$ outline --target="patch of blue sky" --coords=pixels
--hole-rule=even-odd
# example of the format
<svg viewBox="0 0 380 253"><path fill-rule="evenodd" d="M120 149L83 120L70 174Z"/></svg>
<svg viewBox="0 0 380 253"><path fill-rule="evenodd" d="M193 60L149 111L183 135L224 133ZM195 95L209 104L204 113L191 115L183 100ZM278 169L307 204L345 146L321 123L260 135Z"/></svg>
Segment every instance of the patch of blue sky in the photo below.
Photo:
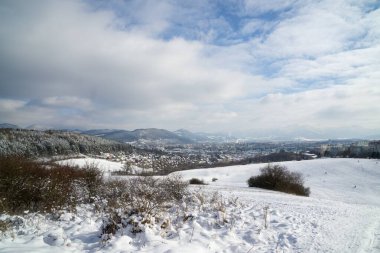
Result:
<svg viewBox="0 0 380 253"><path fill-rule="evenodd" d="M340 77L326 76L322 76L317 78L305 80L296 80L297 85L290 87L286 87L282 89L281 88L281 93L286 94L296 93L305 91L310 90L324 89L332 86L339 85L344 85L345 82L346 84L347 78Z"/></svg>
<svg viewBox="0 0 380 253"><path fill-rule="evenodd" d="M200 3L178 2L172 1L171 3L175 9L168 17L168 27L156 36L164 40L169 40L179 37L189 40L204 40L208 43L220 46L227 46L246 42L255 38L259 38L264 36L269 32L268 28L260 27L249 32L241 32L245 25L252 19L259 20L265 25L266 22L277 22L286 17L292 9L291 6L278 10L270 10L263 12L247 11L242 1L208 1ZM82 0L88 4L91 10L96 11L105 10L112 11L119 20L113 25L118 29L123 30L127 30L144 24L144 18L138 16L139 9L144 8L143 2L129 1Z"/></svg>
<svg viewBox="0 0 380 253"><path fill-rule="evenodd" d="M166 31L161 35L164 39L168 40L174 37L182 37L186 39L195 40L202 39L203 35L210 33L213 35L212 39L206 42L221 46L227 46L246 42L256 38L262 38L272 31L273 25L266 26L266 22L273 24L280 21L285 16L284 13L290 11L290 7L280 11L269 11L255 15L247 13L243 13L239 8L229 4L217 4L211 13L207 11L207 16L202 16L202 14L198 13L199 17L194 17L194 20L190 19L174 20ZM263 23L261 28L260 25L251 31L242 31L246 24L253 20Z"/></svg>
<svg viewBox="0 0 380 253"><path fill-rule="evenodd" d="M252 18L256 18L265 21L269 22L282 20L292 15L292 11L294 10L292 6L290 6L280 10L271 10L261 13L249 15Z"/></svg>
<svg viewBox="0 0 380 253"><path fill-rule="evenodd" d="M380 1L378 0L371 0L373 1L368 1L368 3L364 3L364 8L363 8L366 13L369 13L376 10L380 8Z"/></svg>
<svg viewBox="0 0 380 253"><path fill-rule="evenodd" d="M242 18L241 14L242 14L238 5L231 4L228 1L224 3L222 2L215 6L215 14L213 14L217 17L222 17L229 25L232 29L233 30L237 31L240 29L241 25Z"/></svg>
<svg viewBox="0 0 380 253"><path fill-rule="evenodd" d="M199 40L201 35L199 27L197 27L195 23L191 26L189 26L183 23L177 22L179 23L171 23L170 27L166 29L160 34L160 38L167 41L174 39L179 37L190 41Z"/></svg>
<svg viewBox="0 0 380 253"><path fill-rule="evenodd" d="M219 45L223 45L227 43L227 41L236 40L235 32L239 30L240 23L240 19L233 9L226 10L227 7L215 3L211 3L206 7L202 6L203 10L196 6L180 6L180 11L170 18L169 26L161 35L163 39L169 40L176 37L181 37L190 40L207 40L208 43ZM190 9L183 10L185 7Z"/></svg>

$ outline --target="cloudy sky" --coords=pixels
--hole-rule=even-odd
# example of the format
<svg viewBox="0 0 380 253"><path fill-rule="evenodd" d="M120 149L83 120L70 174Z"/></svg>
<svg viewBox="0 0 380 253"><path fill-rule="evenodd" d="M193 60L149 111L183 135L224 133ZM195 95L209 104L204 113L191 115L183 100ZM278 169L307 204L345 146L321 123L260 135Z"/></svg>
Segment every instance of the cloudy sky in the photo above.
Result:
<svg viewBox="0 0 380 253"><path fill-rule="evenodd" d="M301 136L312 133L334 137L358 137L380 133L380 2L376 0L223 0L217 1L195 0L81 0L50 1L2 0L0 4L0 121L24 126L35 124L59 128L110 128L129 129L155 127L173 130L183 128L194 131L223 132L256 136L295 134Z"/></svg>

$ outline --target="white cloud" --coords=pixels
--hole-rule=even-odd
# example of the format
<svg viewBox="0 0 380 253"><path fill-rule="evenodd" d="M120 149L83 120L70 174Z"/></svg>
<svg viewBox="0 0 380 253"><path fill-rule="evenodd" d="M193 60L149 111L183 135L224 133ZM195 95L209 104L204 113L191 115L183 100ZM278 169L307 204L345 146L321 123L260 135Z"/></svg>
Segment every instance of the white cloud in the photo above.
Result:
<svg viewBox="0 0 380 253"><path fill-rule="evenodd" d="M25 104L25 102L24 101L9 99L0 99L0 111L2 111L3 112L16 110L24 106Z"/></svg>
<svg viewBox="0 0 380 253"><path fill-rule="evenodd" d="M130 32L117 31L108 27L113 20L108 13L89 13L84 11L82 6L64 2L55 2L45 14L36 19L28 20L24 23L13 24L13 30L3 31L1 39L4 43L1 49L1 54L10 61L6 67L7 71L3 79L17 79L12 81L16 84L3 91L8 95L17 95L24 98L31 96L39 97L44 96L80 96L93 99L101 102L134 107L156 105L166 101L189 99L194 101L206 99L210 100L225 99L241 94L239 79L245 79L244 74L231 72L227 69L217 68L207 65L207 59L202 56L203 45L196 42L188 42L179 38L169 41L158 40ZM19 89L28 84L30 89ZM230 88L233 80L234 89ZM12 42L17 39L17 45Z"/></svg>
<svg viewBox="0 0 380 253"><path fill-rule="evenodd" d="M314 2L299 8L296 15L284 20L276 26L274 30L264 41L257 44L257 48L264 56L275 57L317 57L322 55L341 51L349 47L352 40L364 34L360 24L362 14L360 9L356 8L341 1L322 1L320 2Z"/></svg>
<svg viewBox="0 0 380 253"><path fill-rule="evenodd" d="M77 97L70 96L58 97L60 96L56 96L52 97L48 97L44 98L40 101L39 102L42 106L51 107L56 107L79 108L88 109L92 107L92 103L89 99L85 99Z"/></svg>
<svg viewBox="0 0 380 253"><path fill-rule="evenodd" d="M291 94L269 94L260 100L252 101L248 101L245 105L240 103L239 107L244 111L249 111L244 107L251 107L255 118L255 125L251 128L256 130L265 129L274 129L285 127L290 128L296 126L305 128L322 130L326 129L341 129L343 134L347 130L360 126L364 126L369 129L377 129L380 123L380 119L374 115L380 115L380 107L376 101L380 101L380 88L367 80L358 80L351 84L331 87L322 89L305 91ZM249 119L253 117L246 117Z"/></svg>
<svg viewBox="0 0 380 253"><path fill-rule="evenodd" d="M186 11L186 3L146 1L130 1L126 7L123 1L114 1L117 10L110 8L104 10L101 6L95 11L83 2L73 1L37 1L30 5L16 1L4 1L0 5L0 118L11 123L26 125L34 123L54 126L126 128L159 127L171 129L184 128L200 131L245 131L284 128L290 129L300 127L322 129L342 128L347 126L379 129L380 123L375 115L380 115L379 102L380 58L379 10L370 11L361 3L346 1L246 1L242 9L234 8L235 24L220 12L216 13L211 3L200 1L189 4L190 10ZM279 17L271 19L260 17L268 12L277 12ZM258 30L263 31L259 36L253 34ZM239 39L240 35L255 37ZM198 16L203 18L196 22Z"/></svg>
<svg viewBox="0 0 380 253"><path fill-rule="evenodd" d="M380 72L380 46L376 46L370 48L358 49L341 52L334 54L321 56L314 60L304 59L298 59L290 60L282 67L280 75L290 78L310 80L329 77L331 78L337 77L346 79L355 77L372 75Z"/></svg>

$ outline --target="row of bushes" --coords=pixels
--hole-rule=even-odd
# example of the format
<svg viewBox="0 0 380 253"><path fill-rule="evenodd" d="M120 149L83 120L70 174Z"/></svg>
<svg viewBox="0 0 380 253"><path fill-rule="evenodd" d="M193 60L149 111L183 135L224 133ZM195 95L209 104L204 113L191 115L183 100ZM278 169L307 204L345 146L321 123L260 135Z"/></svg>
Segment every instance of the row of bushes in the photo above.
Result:
<svg viewBox="0 0 380 253"><path fill-rule="evenodd" d="M106 203L106 206L101 206L101 208L121 208L129 212L143 213L152 214L160 210L170 203L180 200L186 193L188 183L182 181L179 176L172 176L163 178L143 177L135 177L124 180L104 180L102 174L95 165L89 164L81 168L73 166L39 162L21 157L9 156L7 157L0 157L0 212L4 212L13 214L22 213L25 211L36 212L51 212L62 209L68 209L72 210L80 203Z"/></svg>
<svg viewBox="0 0 380 253"><path fill-rule="evenodd" d="M188 184L205 184L204 181L194 178L187 182L182 181L181 177L177 175L159 178L138 176L125 179L112 179L104 180L102 173L93 165L88 164L83 168L73 166L39 162L20 157L0 157L0 213L19 214L26 211L35 212L53 212L64 209L74 211L77 205L83 203L92 203L100 211L104 213L103 223L101 228L102 240L108 240L111 234L115 234L119 229L127 227L133 233L141 232L145 223L154 223L157 218L174 205L179 204L188 193ZM310 192L308 188L304 188L301 174L287 171L284 167L276 165L261 169L261 175L248 179L249 186L282 191L295 194L308 196ZM0 231L8 229L9 224L4 222L0 224ZM213 181L218 180L213 177Z"/></svg>
<svg viewBox="0 0 380 253"><path fill-rule="evenodd" d="M180 200L186 193L188 182L183 182L179 176L171 176L162 178L146 177L133 177L121 180L112 180L104 181L102 173L93 165L89 164L82 168L72 166L38 162L24 158L12 156L13 157L0 157L0 212L15 213L21 213L27 210L33 212L50 212L60 209L72 209L79 203L90 203L100 199L102 203L106 203L109 208L121 208L131 212L152 214L159 211L169 203ZM248 186L284 192L298 195L309 196L311 190L303 186L303 179L300 173L288 171L286 167L278 165L269 165L261 170L261 174L248 180ZM201 180L194 178L189 181L190 184L206 184Z"/></svg>
<svg viewBox="0 0 380 253"><path fill-rule="evenodd" d="M91 202L98 192L102 179L102 174L94 165L88 165L80 169L76 167L65 165L60 165L53 163L47 163L37 162L26 158L14 156L0 157L0 212L17 213L27 210L33 212L49 212L57 209L68 208L73 208L79 202Z"/></svg>

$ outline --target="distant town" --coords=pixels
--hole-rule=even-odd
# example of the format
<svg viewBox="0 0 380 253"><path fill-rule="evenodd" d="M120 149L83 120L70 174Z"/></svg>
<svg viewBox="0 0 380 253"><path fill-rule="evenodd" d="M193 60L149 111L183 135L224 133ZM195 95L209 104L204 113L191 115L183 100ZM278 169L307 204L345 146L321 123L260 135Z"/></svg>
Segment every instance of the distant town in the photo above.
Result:
<svg viewBox="0 0 380 253"><path fill-rule="evenodd" d="M141 172L157 174L166 174L173 171L197 168L202 168L261 162L272 162L296 160L314 159L324 157L368 158L380 158L380 141L330 140L326 141L306 142L307 141L292 142L264 142L260 143L256 142L238 143L205 143L180 145L144 144L138 143L134 146L142 150L148 150L151 152L142 152L127 154L121 152L112 154L108 153L103 153L97 157L125 163L125 173L131 174L136 173L133 166L141 168Z"/></svg>
<svg viewBox="0 0 380 253"><path fill-rule="evenodd" d="M246 141L218 138L218 142L208 136L202 136L184 130L173 132L161 129L141 129L132 131L114 130L94 130L83 133L64 130L36 130L5 127L0 129L0 155L18 155L42 159L63 159L82 155L110 160L122 163L124 170L118 174L135 174L139 173L146 174L164 175L176 171L203 168L220 167L234 165L313 159L327 157L362 158L380 158L380 140L363 140L353 139L313 141L300 140L294 141Z"/></svg>

